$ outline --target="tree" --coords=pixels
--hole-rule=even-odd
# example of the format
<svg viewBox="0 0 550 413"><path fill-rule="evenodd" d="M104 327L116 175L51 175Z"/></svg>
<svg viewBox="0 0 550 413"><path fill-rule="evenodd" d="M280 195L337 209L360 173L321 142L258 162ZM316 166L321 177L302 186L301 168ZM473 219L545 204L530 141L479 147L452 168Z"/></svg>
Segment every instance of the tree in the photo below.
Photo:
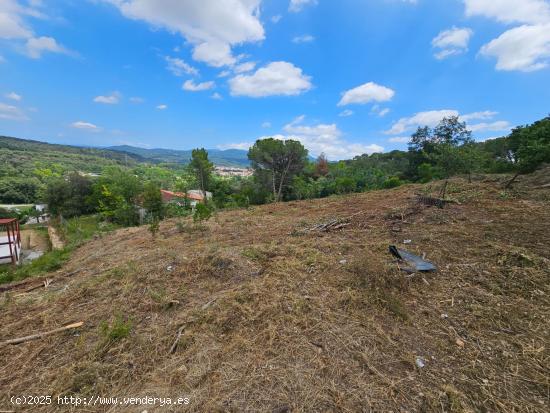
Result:
<svg viewBox="0 0 550 413"><path fill-rule="evenodd" d="M302 171L307 160L308 152L300 142L293 140L288 140L284 141L271 138L259 140L250 149L248 153L248 157L251 161L256 179L264 184L264 186L271 188L273 195L273 200L277 202L281 201L284 189L286 189L292 181L293 177Z"/></svg>
<svg viewBox="0 0 550 413"><path fill-rule="evenodd" d="M315 167L315 173L317 177L325 176L328 175L329 171L329 166L328 161L324 153L321 153L317 159L317 161Z"/></svg>
<svg viewBox="0 0 550 413"><path fill-rule="evenodd" d="M473 164L481 158L472 152L478 149L474 145L471 131L467 129L465 122L460 122L458 116L450 116L442 119L434 129L431 129L427 126L418 128L416 132L412 135L409 145L410 160L414 175L418 178L421 171L425 180L427 170L425 165L420 172L420 166L426 164L434 166L434 170L439 176L447 178L455 174L462 173L471 173L477 166Z"/></svg>
<svg viewBox="0 0 550 413"><path fill-rule="evenodd" d="M550 115L545 118L527 126L521 126L514 129L509 137L509 147L513 158L515 162L516 174L506 186L510 186L519 174L524 174L534 172L538 167L544 163L550 163Z"/></svg>
<svg viewBox="0 0 550 413"><path fill-rule="evenodd" d="M49 211L54 215L62 215L67 218L93 213L95 208L91 200L91 196L93 192L92 181L88 178L75 172L64 178L53 178L49 180L45 193L45 200L48 205Z"/></svg>
<svg viewBox="0 0 550 413"><path fill-rule="evenodd" d="M160 191L160 187L156 184L152 182L148 182L145 186L143 197L143 206L148 212L152 220L160 220L164 218L164 206L162 200L162 196Z"/></svg>
<svg viewBox="0 0 550 413"><path fill-rule="evenodd" d="M199 185L200 189L203 193L205 204L207 201L206 192L209 186L211 175L213 168L213 164L209 161L208 156L208 152L203 148L198 149L194 149L192 152L192 158L190 164L190 166L194 172Z"/></svg>

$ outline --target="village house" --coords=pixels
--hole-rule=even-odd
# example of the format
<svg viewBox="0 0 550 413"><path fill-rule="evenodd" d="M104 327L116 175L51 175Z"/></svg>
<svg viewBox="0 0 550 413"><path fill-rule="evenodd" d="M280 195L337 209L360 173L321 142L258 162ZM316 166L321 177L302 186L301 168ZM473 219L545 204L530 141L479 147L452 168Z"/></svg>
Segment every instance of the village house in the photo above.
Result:
<svg viewBox="0 0 550 413"><path fill-rule="evenodd" d="M204 203L205 197L202 190L190 190L186 193L182 192L176 192L165 190L161 190L161 194L163 203L177 202L184 199L188 199L191 206L193 209L197 203ZM206 199L209 200L212 198L212 192L205 191Z"/></svg>

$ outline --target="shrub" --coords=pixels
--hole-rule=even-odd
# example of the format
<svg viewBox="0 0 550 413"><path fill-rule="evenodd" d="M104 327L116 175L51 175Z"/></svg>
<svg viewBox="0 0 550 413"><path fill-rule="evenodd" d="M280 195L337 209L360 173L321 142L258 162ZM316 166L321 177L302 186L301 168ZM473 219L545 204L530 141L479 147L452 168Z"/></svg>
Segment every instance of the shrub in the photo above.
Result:
<svg viewBox="0 0 550 413"><path fill-rule="evenodd" d="M200 222L206 221L210 219L212 215L212 209L208 206L204 204L200 203L198 203L195 207L195 209L193 215L193 220L195 223Z"/></svg>

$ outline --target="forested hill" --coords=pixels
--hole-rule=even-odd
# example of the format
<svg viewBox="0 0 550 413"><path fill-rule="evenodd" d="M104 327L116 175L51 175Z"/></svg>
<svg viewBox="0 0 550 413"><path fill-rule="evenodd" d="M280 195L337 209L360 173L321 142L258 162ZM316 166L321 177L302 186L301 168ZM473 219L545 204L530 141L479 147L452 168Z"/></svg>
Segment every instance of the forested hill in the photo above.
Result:
<svg viewBox="0 0 550 413"><path fill-rule="evenodd" d="M191 158L192 154L192 150L178 150L157 148L153 149L142 148L125 145L113 146L105 148L112 151L117 151L136 155L151 162L158 163L170 163L187 164ZM209 159L216 165L223 166L244 167L248 167L250 163L247 156L247 151L235 149L224 150L214 149L208 149Z"/></svg>
<svg viewBox="0 0 550 413"><path fill-rule="evenodd" d="M32 140L15 138L13 137L0 136L0 150L4 153L7 151L13 151L30 154L33 153L39 158L46 155L50 156L54 153L64 154L66 156L76 155L101 158L107 160L126 162L129 157L135 161L146 161L139 154L133 153L124 154L119 151L115 151L107 149L54 144Z"/></svg>

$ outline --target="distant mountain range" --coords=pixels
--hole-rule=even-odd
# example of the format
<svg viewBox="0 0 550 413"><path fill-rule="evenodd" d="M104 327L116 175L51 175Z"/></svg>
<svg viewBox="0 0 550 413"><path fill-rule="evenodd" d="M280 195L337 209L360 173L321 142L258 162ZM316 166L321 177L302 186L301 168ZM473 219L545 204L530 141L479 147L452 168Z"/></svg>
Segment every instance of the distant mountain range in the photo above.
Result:
<svg viewBox="0 0 550 413"><path fill-rule="evenodd" d="M163 149L159 148L151 149L141 148L128 145L120 145L103 148L107 150L125 153L138 157L143 160L156 163L160 163L164 162L169 163L188 164L191 158L192 150L183 150ZM224 150L214 149L207 149L210 161L219 166L227 166L245 168L251 166L247 156L247 151L235 149Z"/></svg>

